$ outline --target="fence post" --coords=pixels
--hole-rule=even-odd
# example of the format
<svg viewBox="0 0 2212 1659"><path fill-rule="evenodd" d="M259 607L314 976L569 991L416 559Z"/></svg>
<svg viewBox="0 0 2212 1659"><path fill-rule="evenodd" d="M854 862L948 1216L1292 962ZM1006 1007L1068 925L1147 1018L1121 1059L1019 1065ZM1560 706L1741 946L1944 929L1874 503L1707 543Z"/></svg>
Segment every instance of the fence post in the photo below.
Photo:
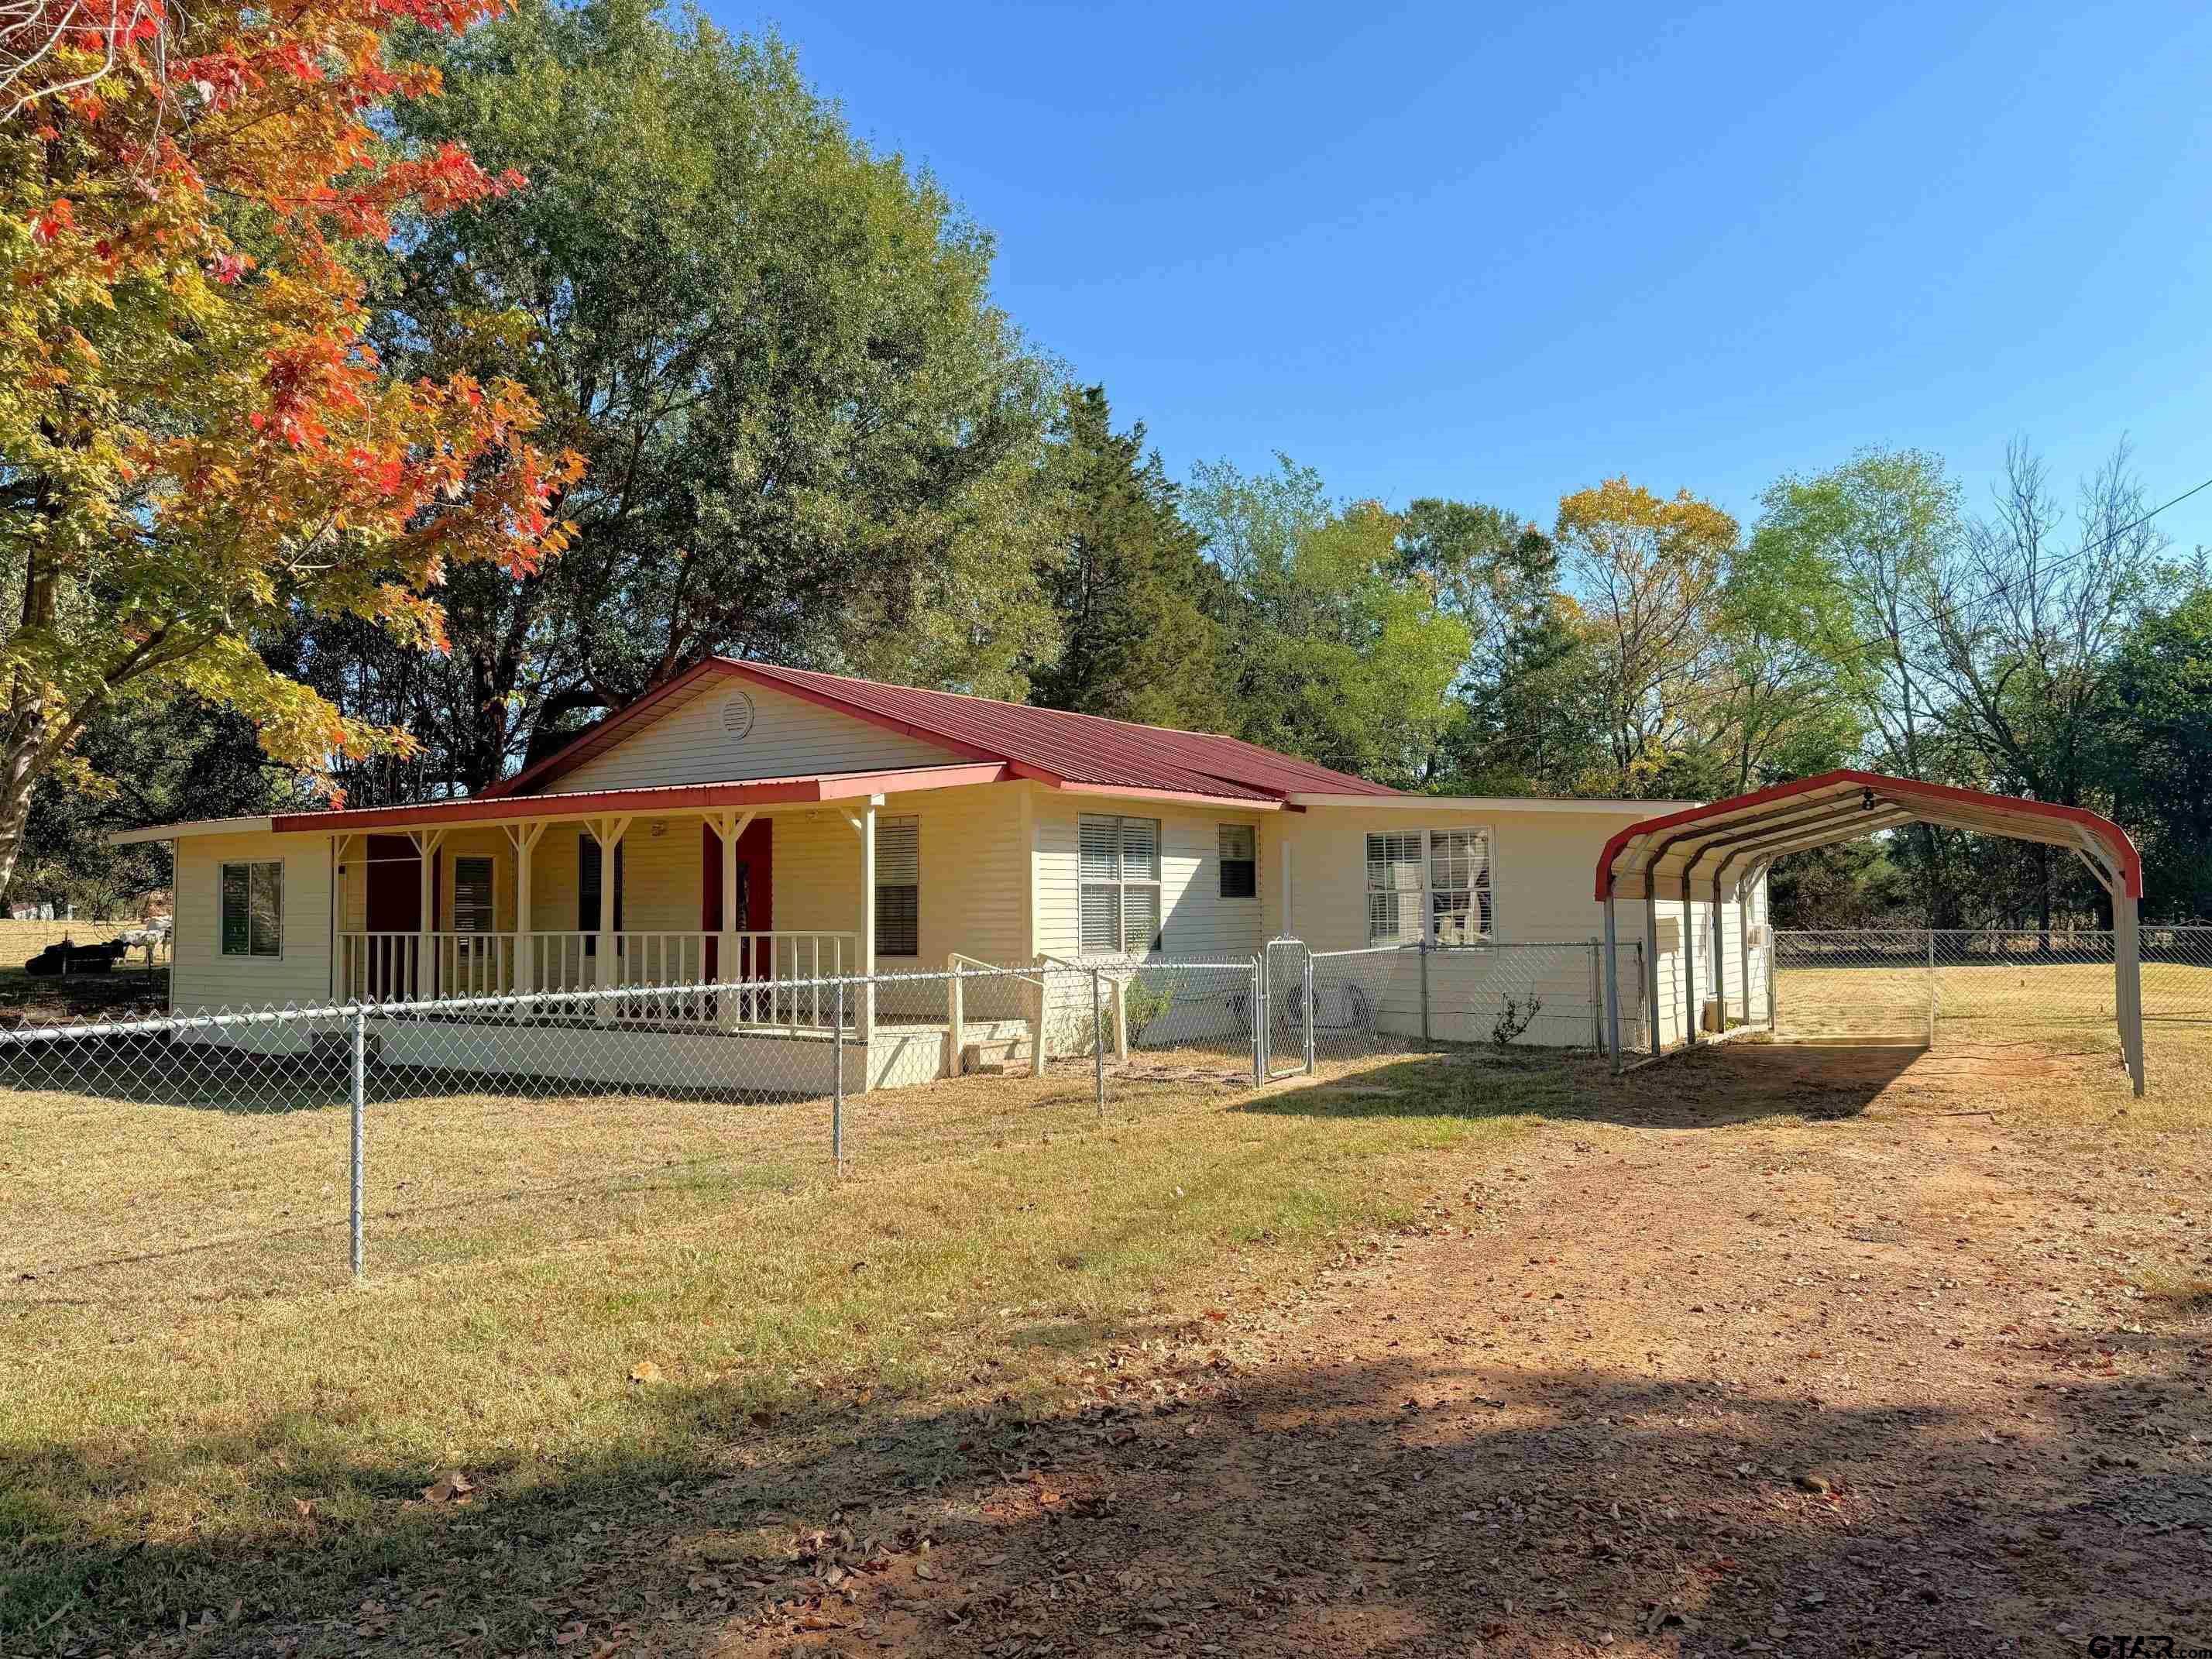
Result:
<svg viewBox="0 0 2212 1659"><path fill-rule="evenodd" d="M1932 1050L1936 1042L1938 998L1936 957L1936 930L1931 927L1929 931L1927 956L1929 998L1927 1036L1928 1047Z"/></svg>
<svg viewBox="0 0 2212 1659"><path fill-rule="evenodd" d="M1425 1048L1432 1042L1431 1022L1430 992L1429 942L1426 937L1425 919L1424 936L1419 945L1419 984L1421 1038Z"/></svg>
<svg viewBox="0 0 2212 1659"><path fill-rule="evenodd" d="M1770 905L1765 927L1767 961L1765 988L1766 998L1766 1024L1771 1036L1778 1038L1778 989L1779 959L1779 944L1778 933L1772 925Z"/></svg>
<svg viewBox="0 0 2212 1659"><path fill-rule="evenodd" d="M1105 1118L1105 1086L1104 1058L1106 1037L1101 1011L1101 972L1095 964L1090 970L1092 1045L1094 1053L1094 1086L1097 1118L1102 1123Z"/></svg>
<svg viewBox="0 0 2212 1659"><path fill-rule="evenodd" d="M842 1121L845 1091L844 1066L844 1024L846 1001L846 980L841 975L836 985L833 1027L833 1113L832 1116L833 1156L836 1174L842 1175Z"/></svg>
<svg viewBox="0 0 2212 1659"><path fill-rule="evenodd" d="M1304 1024L1304 1059L1305 1073L1310 1076L1315 1073L1316 1054L1316 1026L1317 1019L1313 953L1309 949L1305 954L1302 976L1302 1003Z"/></svg>
<svg viewBox="0 0 2212 1659"><path fill-rule="evenodd" d="M1603 994L1601 984L1602 940L1594 936L1589 940L1589 1002L1592 1020L1593 1051L1603 1055L1607 1050L1602 1003Z"/></svg>
<svg viewBox="0 0 2212 1659"><path fill-rule="evenodd" d="M353 1014L350 1038L349 1095L350 1098L350 1200L349 1218L351 1273L357 1284L365 1278L364 1169L364 1129L366 1082L366 1012L357 1005Z"/></svg>
<svg viewBox="0 0 2212 1659"><path fill-rule="evenodd" d="M1266 1057L1265 950L1252 957L1249 1005L1252 1027L1252 1053L1253 1080L1255 1089L1266 1081Z"/></svg>

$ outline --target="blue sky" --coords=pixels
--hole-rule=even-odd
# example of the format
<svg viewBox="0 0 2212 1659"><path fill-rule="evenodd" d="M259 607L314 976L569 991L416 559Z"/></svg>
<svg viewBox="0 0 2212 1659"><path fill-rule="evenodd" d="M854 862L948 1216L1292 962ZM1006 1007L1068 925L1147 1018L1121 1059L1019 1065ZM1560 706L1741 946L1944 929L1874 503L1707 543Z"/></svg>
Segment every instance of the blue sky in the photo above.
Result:
<svg viewBox="0 0 2212 1659"><path fill-rule="evenodd" d="M927 166L999 240L998 297L1031 338L1139 418L1177 474L1201 458L1262 466L1278 447L1320 469L1337 493L1399 502L1426 493L1494 501L1548 523L1559 495L1620 471L1657 489L1688 487L1746 516L1777 473L1826 466L1870 443L1941 451L1978 505L2010 435L2028 437L2069 481L2127 433L2156 501L2212 476L2212 378L2206 368L2212 9L2201 6L1707 6L1660 19L1646 6L1081 4L711 3L727 27L776 27L864 137ZM2212 490L2160 521L2181 544L2212 540Z"/></svg>

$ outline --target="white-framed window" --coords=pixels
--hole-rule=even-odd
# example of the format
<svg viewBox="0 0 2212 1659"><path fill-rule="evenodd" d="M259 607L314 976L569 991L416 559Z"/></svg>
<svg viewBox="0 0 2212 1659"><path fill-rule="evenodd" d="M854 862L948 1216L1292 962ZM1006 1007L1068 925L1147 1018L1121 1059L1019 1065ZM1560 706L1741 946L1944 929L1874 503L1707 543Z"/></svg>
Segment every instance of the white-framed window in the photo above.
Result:
<svg viewBox="0 0 2212 1659"><path fill-rule="evenodd" d="M908 957L919 956L919 888L918 817L879 817L876 829L875 874L875 948L877 956Z"/></svg>
<svg viewBox="0 0 2212 1659"><path fill-rule="evenodd" d="M1083 815L1079 823L1080 881L1079 909L1080 949L1083 955L1143 955L1160 947L1161 917L1160 821L1153 818Z"/></svg>
<svg viewBox="0 0 2212 1659"><path fill-rule="evenodd" d="M1257 897L1256 835L1254 826L1247 824L1224 823L1218 825L1218 890L1219 897L1247 899Z"/></svg>
<svg viewBox="0 0 2212 1659"><path fill-rule="evenodd" d="M1494 924L1490 830L1476 829L1378 832L1367 836L1365 869L1370 945L1414 944L1479 945L1492 939Z"/></svg>
<svg viewBox="0 0 2212 1659"><path fill-rule="evenodd" d="M222 956L282 957L283 866L281 860L223 862L220 873L220 951Z"/></svg>

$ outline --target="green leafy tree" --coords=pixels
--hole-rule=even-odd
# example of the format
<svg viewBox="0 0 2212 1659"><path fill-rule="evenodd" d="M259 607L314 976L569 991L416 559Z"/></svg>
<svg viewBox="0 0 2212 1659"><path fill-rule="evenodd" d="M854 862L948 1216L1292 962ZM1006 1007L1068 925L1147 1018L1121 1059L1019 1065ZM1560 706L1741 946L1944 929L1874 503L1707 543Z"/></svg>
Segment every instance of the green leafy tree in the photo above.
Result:
<svg viewBox="0 0 2212 1659"><path fill-rule="evenodd" d="M1218 626L1205 601L1221 578L1202 555L1198 534L1178 514L1178 492L1155 453L1145 453L1143 424L1116 433L1103 387L1095 386L1067 392L1042 477L1054 532L1039 574L1058 623L1058 659L1030 666L1030 702L1042 706L1186 729L1223 730L1227 718L1221 694Z"/></svg>
<svg viewBox="0 0 2212 1659"><path fill-rule="evenodd" d="M2200 578L2174 605L2141 617L2118 647L2114 665L2116 730L2105 752L2109 768L2105 781L2115 814L2141 838L2145 862L2146 910L2172 921L2212 917L2212 589Z"/></svg>
<svg viewBox="0 0 2212 1659"><path fill-rule="evenodd" d="M1440 610L1464 623L1472 644L1455 688L1455 705L1427 769L1424 782L1431 789L1451 793L1573 795L1603 777L1602 713L1597 666L1577 606L1559 591L1559 563L1549 535L1520 516L1486 504L1422 497L1406 508L1400 549L1405 568L1434 581Z"/></svg>
<svg viewBox="0 0 2212 1659"><path fill-rule="evenodd" d="M1401 545L1406 520L1374 503L1333 506L1316 474L1280 457L1274 473L1248 477L1226 463L1199 467L1188 495L1190 514L1224 579L1220 593L1225 683L1239 737L1385 782L1418 787L1452 713L1450 693L1469 653L1468 625L1444 610L1433 576L1407 569Z"/></svg>
<svg viewBox="0 0 2212 1659"><path fill-rule="evenodd" d="M444 89L397 106L396 136L409 149L458 143L530 179L532 189L410 228L380 287L386 350L394 362L507 373L532 388L553 433L588 463L559 510L576 528L568 557L532 576L457 580L447 605L453 650L441 698L453 774L464 787L489 782L528 744L543 749L592 711L626 700L712 653L777 659L1004 696L1024 691L1021 664L1052 657L1052 615L1035 575L1044 530L1032 481L1050 401L1048 374L988 295L993 246L927 174L870 149L803 79L790 49L772 37L732 38L692 10L672 20L650 0L530 1L457 40L422 43Z"/></svg>

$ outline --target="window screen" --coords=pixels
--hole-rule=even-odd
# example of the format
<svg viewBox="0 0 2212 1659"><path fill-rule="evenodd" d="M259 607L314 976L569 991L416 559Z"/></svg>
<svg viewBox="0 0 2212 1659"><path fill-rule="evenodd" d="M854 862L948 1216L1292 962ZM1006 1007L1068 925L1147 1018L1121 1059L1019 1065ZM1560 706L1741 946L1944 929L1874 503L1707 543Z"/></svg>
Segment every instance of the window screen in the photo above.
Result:
<svg viewBox="0 0 2212 1659"><path fill-rule="evenodd" d="M1156 819L1085 815L1079 821L1080 950L1085 955L1144 955L1159 947L1162 923L1159 821Z"/></svg>
<svg viewBox="0 0 2212 1659"><path fill-rule="evenodd" d="M585 955L596 956L596 933L599 929L602 886L603 849L598 839L587 832L578 836L578 929L586 934ZM623 927L624 843L617 842L614 862L613 931L619 933Z"/></svg>
<svg viewBox="0 0 2212 1659"><path fill-rule="evenodd" d="M875 949L878 956L913 957L919 955L919 885L918 817L879 818L876 830L875 875Z"/></svg>
<svg viewBox="0 0 2212 1659"><path fill-rule="evenodd" d="M466 856L455 859L452 908L453 927L458 932L486 933L495 931L494 859L489 856Z"/></svg>
<svg viewBox="0 0 2212 1659"><path fill-rule="evenodd" d="M282 953L283 866L281 860L225 863L221 867L221 954L227 956L278 957Z"/></svg>
<svg viewBox="0 0 2212 1659"><path fill-rule="evenodd" d="M1493 937L1490 832L1485 829L1370 834L1366 838L1366 885L1370 945L1431 942L1446 945L1480 944Z"/></svg>
<svg viewBox="0 0 2212 1659"><path fill-rule="evenodd" d="M1253 826L1238 824L1218 824L1219 896L1225 898L1249 898L1256 896L1256 836Z"/></svg>

